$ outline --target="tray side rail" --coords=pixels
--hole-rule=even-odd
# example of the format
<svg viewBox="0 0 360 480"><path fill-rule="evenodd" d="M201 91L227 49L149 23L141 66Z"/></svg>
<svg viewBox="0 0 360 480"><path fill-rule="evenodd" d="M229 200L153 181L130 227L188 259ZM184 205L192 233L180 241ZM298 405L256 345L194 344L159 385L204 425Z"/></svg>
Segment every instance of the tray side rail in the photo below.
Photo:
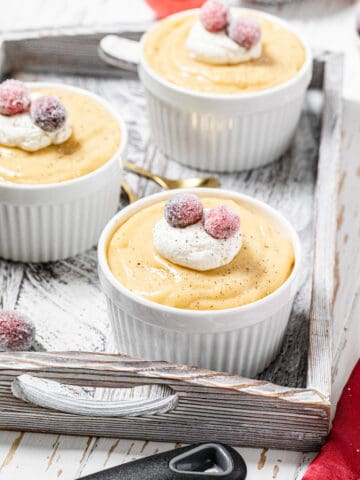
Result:
<svg viewBox="0 0 360 480"><path fill-rule="evenodd" d="M336 218L338 191L338 183L340 164L340 157L342 106L342 70L343 58L342 54L324 53L322 57L323 65L323 77L324 105L318 167L318 176L315 197L314 257L313 264L312 294L310 314L310 325L307 387L316 389L323 394L326 399L330 400L332 379L331 371L332 363L332 340L333 306L335 287L336 247L336 235L337 227ZM317 68L321 73L321 67Z"/></svg>
<svg viewBox="0 0 360 480"><path fill-rule="evenodd" d="M247 379L239 376L208 371L193 367L178 366L160 362L138 360L123 356L78 352L40 353L0 353L0 428L70 434L97 435L114 437L143 438L153 440L191 442L216 441L251 447L259 446L312 451L319 448L327 435L330 405L318 392L306 389L294 389L256 380ZM108 389L116 389L142 385L165 385L178 395L177 407L166 413L134 417L113 417L76 415L37 406L14 397L10 388L14 379L24 373L56 381L64 385L78 385L88 388L94 388L94 396L97 388Z"/></svg>

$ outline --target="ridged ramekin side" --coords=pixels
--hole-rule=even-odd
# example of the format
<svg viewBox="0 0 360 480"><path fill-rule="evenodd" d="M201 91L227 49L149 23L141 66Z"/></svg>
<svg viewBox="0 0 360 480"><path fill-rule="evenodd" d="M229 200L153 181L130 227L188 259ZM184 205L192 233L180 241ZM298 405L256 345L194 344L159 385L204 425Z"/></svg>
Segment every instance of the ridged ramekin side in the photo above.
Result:
<svg viewBox="0 0 360 480"><path fill-rule="evenodd" d="M111 217L116 213L118 205L120 192L120 178L115 178L98 190L94 191L68 202L25 205L6 203L0 203L0 257L14 261L31 262L44 262L62 259L78 254L96 245L102 230Z"/></svg>
<svg viewBox="0 0 360 480"><path fill-rule="evenodd" d="M243 114L230 114L224 115L220 113L189 111L165 102L147 90L147 101L152 135L160 150L171 158L187 166L203 170L225 172L232 172L257 168L267 164L280 157L288 148L293 137L301 112L305 92L290 102L268 111Z"/></svg>
<svg viewBox="0 0 360 480"><path fill-rule="evenodd" d="M115 346L119 353L137 357L147 360L165 360L173 363L193 365L217 371L237 373L249 377L254 376L268 366L278 353L282 343L293 302L293 297L276 312L263 321L247 327L220 333L199 333L171 330L151 325L128 313L119 305L108 298L107 300L109 317L112 327Z"/></svg>

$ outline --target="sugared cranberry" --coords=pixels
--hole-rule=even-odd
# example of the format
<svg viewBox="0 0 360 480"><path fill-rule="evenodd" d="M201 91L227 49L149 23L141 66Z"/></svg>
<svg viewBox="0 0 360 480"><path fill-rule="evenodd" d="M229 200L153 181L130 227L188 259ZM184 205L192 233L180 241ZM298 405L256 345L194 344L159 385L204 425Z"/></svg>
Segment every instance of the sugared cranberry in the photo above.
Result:
<svg viewBox="0 0 360 480"><path fill-rule="evenodd" d="M35 337L35 327L32 321L26 316L20 313L13 311L0 311L0 351L13 351L28 350L33 345Z"/></svg>
<svg viewBox="0 0 360 480"><path fill-rule="evenodd" d="M249 50L259 42L261 38L261 30L260 26L258 22L251 18L245 17L235 17L231 19L228 29L228 33L231 39L238 43L239 45L247 50Z"/></svg>
<svg viewBox="0 0 360 480"><path fill-rule="evenodd" d="M22 82L18 80L11 79L3 82L0 86L0 114L10 116L25 112L29 110L30 104L30 93L26 85Z"/></svg>
<svg viewBox="0 0 360 480"><path fill-rule="evenodd" d="M221 0L207 0L200 10L200 14L199 18L204 28L210 32L217 32L222 30L226 28L228 21L228 17L229 13L228 9L225 5Z"/></svg>
<svg viewBox="0 0 360 480"><path fill-rule="evenodd" d="M229 207L222 205L213 208L205 212L204 219L204 228L207 233L214 238L219 239L227 239L234 235L238 231L240 227L240 218L238 214L233 210Z"/></svg>
<svg viewBox="0 0 360 480"><path fill-rule="evenodd" d="M164 216L167 221L172 227L179 228L183 228L196 223L202 219L203 215L203 206L200 200L196 195L185 193L181 193L176 195L167 202L164 209Z"/></svg>
<svg viewBox="0 0 360 480"><path fill-rule="evenodd" d="M61 128L65 123L67 116L67 112L60 99L54 96L42 96L35 99L31 104L30 113L32 120L38 127L47 132L53 132Z"/></svg>

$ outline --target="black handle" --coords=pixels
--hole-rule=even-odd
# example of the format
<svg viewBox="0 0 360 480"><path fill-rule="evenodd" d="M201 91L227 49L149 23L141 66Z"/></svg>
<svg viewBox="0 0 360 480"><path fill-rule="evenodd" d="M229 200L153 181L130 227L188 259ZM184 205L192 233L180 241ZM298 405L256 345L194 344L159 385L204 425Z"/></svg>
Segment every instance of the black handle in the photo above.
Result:
<svg viewBox="0 0 360 480"><path fill-rule="evenodd" d="M239 453L231 447L222 444L214 443L204 444L180 448L155 455L131 462L96 473L82 478L81 480L191 480L208 480L212 479L225 480L245 480L247 471L246 465L243 459Z"/></svg>

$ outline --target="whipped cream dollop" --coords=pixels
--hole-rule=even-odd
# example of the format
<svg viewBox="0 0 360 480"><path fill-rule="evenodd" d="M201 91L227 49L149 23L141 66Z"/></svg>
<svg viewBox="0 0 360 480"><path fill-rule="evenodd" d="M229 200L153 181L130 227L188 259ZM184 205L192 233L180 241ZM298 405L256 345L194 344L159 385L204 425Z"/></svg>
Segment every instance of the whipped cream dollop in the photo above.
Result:
<svg viewBox="0 0 360 480"><path fill-rule="evenodd" d="M0 144L10 147L18 147L27 151L36 151L53 144L57 145L63 143L68 140L72 133L72 128L69 120L67 119L62 127L53 132L49 132L45 131L34 124L30 116L29 112L26 112L10 116L0 115ZM32 100L39 97L39 94L32 94L31 97Z"/></svg>
<svg viewBox="0 0 360 480"><path fill-rule="evenodd" d="M196 270L203 271L214 269L229 264L240 251L242 244L242 236L239 230L229 238L225 239L216 239L209 235L205 230L201 221L198 222L185 228L175 228L170 225L164 217L154 226L153 237L154 246L158 253L172 262L179 265Z"/></svg>
<svg viewBox="0 0 360 480"><path fill-rule="evenodd" d="M262 51L262 45L261 40L249 49L243 47L229 37L225 30L217 32L210 32L206 30L200 21L197 21L192 28L187 39L187 48L192 58L211 64L219 65L236 64L261 57Z"/></svg>

